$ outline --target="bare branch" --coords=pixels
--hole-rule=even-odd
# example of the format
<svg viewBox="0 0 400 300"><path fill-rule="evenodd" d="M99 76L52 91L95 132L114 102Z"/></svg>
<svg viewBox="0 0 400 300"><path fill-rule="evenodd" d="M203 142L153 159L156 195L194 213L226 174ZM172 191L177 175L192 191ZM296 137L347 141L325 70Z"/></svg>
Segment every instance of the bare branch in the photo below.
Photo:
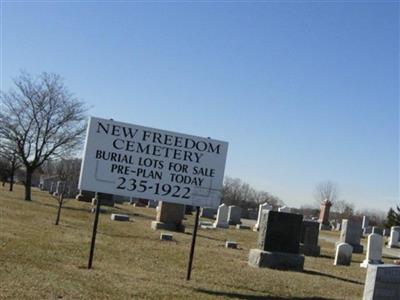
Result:
<svg viewBox="0 0 400 300"><path fill-rule="evenodd" d="M86 108L83 103L68 91L59 75L44 73L34 79L28 73L23 73L14 80L15 88L7 93L0 93L1 102L4 108L0 115L0 137L15 144L19 156L25 167L27 174L31 174L47 160L57 156L72 153L80 142L84 133Z"/></svg>

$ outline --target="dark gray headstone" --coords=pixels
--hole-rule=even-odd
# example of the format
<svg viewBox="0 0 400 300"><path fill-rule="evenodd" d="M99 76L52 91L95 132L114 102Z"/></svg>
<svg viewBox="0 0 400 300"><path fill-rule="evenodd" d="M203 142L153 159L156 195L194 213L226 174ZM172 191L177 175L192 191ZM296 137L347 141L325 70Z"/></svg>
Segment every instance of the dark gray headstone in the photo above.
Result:
<svg viewBox="0 0 400 300"><path fill-rule="evenodd" d="M300 239L301 245L301 249L302 253L308 256L319 256L320 252L320 247L318 246L319 228L320 224L319 223L315 221L303 220L302 223Z"/></svg>
<svg viewBox="0 0 400 300"><path fill-rule="evenodd" d="M193 211L193 209L194 207L190 205L185 205L185 215L191 215Z"/></svg>
<svg viewBox="0 0 400 300"><path fill-rule="evenodd" d="M95 192L88 191L84 190L80 190L80 192L76 197L77 200L80 201L87 202L91 202L92 200L95 196Z"/></svg>
<svg viewBox="0 0 400 300"><path fill-rule="evenodd" d="M234 241L226 241L225 246L225 248L228 248L237 249L238 247L237 243Z"/></svg>
<svg viewBox="0 0 400 300"><path fill-rule="evenodd" d="M242 223L241 222L241 216L242 210L240 207L231 205L233 206L229 206L228 213L228 221L230 225L234 225Z"/></svg>
<svg viewBox="0 0 400 300"><path fill-rule="evenodd" d="M160 240L167 241L172 241L173 239L173 235L169 233L161 233L160 236Z"/></svg>
<svg viewBox="0 0 400 300"><path fill-rule="evenodd" d="M204 218L208 218L213 219L215 214L217 213L217 210L213 208L211 208L203 207L201 210L201 214L200 216Z"/></svg>
<svg viewBox="0 0 400 300"><path fill-rule="evenodd" d="M261 218L259 236L257 245L258 249L265 251L290 253L297 254L299 253L301 228L303 215L271 211L264 211Z"/></svg>
<svg viewBox="0 0 400 300"><path fill-rule="evenodd" d="M369 226L365 227L361 230L363 230L363 235L367 235L372 233L372 226Z"/></svg>
<svg viewBox="0 0 400 300"><path fill-rule="evenodd" d="M129 215L121 214L113 214L115 213L111 214L111 220L116 221L129 221Z"/></svg>
<svg viewBox="0 0 400 300"><path fill-rule="evenodd" d="M367 274L366 278L364 291L363 300L378 300L382 299L389 300L396 300L400 299L400 265L369 265L367 270Z"/></svg>
<svg viewBox="0 0 400 300"><path fill-rule="evenodd" d="M373 226L372 231L372 233L379 234L379 235L383 235L383 229L376 226Z"/></svg>
<svg viewBox="0 0 400 300"><path fill-rule="evenodd" d="M100 200L100 204L105 206L109 206L113 207L115 203L114 200L114 198L112 194L105 193L101 193L99 192L98 194L97 192L95 197L99 200Z"/></svg>

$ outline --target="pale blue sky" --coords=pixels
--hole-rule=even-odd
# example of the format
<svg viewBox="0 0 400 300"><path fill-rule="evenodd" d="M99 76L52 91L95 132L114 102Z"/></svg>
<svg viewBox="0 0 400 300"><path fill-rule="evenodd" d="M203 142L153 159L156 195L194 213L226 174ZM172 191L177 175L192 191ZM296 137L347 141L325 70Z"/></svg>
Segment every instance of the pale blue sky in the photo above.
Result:
<svg viewBox="0 0 400 300"><path fill-rule="evenodd" d="M212 2L110 2L2 2L1 82L3 91L11 87L11 78L17 76L22 69L34 74L44 71L62 74L69 89L89 105L91 115L229 141L226 175L243 179L257 188L266 190L282 198L288 205L295 206L314 202L313 189L318 182L328 180L336 181L340 189L340 198L353 202L357 208L378 208L385 210L399 202L399 1L322 1Z"/></svg>

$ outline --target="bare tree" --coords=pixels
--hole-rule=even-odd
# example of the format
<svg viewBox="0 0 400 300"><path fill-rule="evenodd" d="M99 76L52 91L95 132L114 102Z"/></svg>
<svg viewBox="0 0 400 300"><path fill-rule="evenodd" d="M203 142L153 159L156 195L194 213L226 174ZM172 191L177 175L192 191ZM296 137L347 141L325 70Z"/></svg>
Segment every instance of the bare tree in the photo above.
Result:
<svg viewBox="0 0 400 300"><path fill-rule="evenodd" d="M70 93L59 76L55 74L43 73L35 79L23 72L19 77L14 80L15 88L6 93L1 93L1 100L3 108L0 114L0 136L5 139L16 144L18 155L26 170L25 187L25 200L31 200L31 191L32 173L46 161L51 158L70 155L80 142L85 128L84 122L86 110L83 103Z"/></svg>
<svg viewBox="0 0 400 300"><path fill-rule="evenodd" d="M247 183L237 178L225 177L222 192L222 202L228 205L235 205L240 206L243 208L257 208L259 204L266 202L274 206L283 205L283 201L277 197L272 195L268 192L256 190Z"/></svg>
<svg viewBox="0 0 400 300"><path fill-rule="evenodd" d="M317 202L319 207L322 201L327 200L331 202L332 203L334 203L338 196L338 189L337 184L331 181L326 181L318 184L317 185L315 189L314 196Z"/></svg>
<svg viewBox="0 0 400 300"><path fill-rule="evenodd" d="M339 201L335 201L333 205L333 211L335 211L340 219L347 219L353 216L354 214L354 204L349 202L345 200L337 200Z"/></svg>
<svg viewBox="0 0 400 300"><path fill-rule="evenodd" d="M0 140L1 146L0 151L0 155L2 162L3 168L4 168L2 176L3 176L3 187L5 182L5 181L9 180L10 185L9 186L9 191L13 191L13 188L15 173L22 165L18 155L17 148L15 143L7 140Z"/></svg>

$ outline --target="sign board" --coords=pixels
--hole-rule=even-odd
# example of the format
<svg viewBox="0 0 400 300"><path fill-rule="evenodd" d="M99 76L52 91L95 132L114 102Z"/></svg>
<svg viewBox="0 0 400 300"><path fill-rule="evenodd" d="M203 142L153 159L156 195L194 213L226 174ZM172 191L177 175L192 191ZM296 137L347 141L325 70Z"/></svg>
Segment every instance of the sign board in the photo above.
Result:
<svg viewBox="0 0 400 300"><path fill-rule="evenodd" d="M146 199L151 199L188 205L206 207L217 207L220 202L220 194L222 186L228 145L226 142L167 131L109 120L94 117L90 117L87 132L79 184L80 190L85 190Z"/></svg>

